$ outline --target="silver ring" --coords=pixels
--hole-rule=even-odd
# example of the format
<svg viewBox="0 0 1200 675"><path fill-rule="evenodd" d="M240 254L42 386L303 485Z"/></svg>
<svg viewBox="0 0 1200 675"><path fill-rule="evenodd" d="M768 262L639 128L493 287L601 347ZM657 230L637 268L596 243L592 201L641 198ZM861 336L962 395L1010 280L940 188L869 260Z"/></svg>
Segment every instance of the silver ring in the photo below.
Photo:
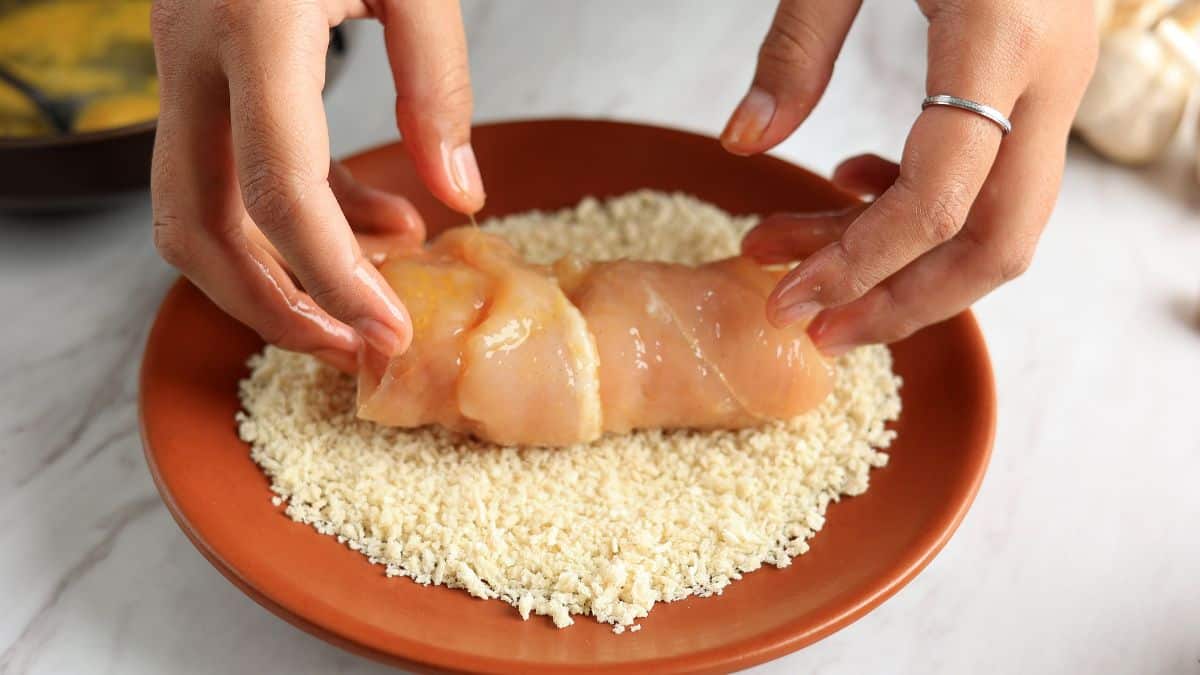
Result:
<svg viewBox="0 0 1200 675"><path fill-rule="evenodd" d="M923 111L931 106L947 106L969 111L984 117L996 124L1001 130L1004 135L1010 134L1012 127L1010 120L996 109L970 100L943 94L927 96L923 101L921 107Z"/></svg>

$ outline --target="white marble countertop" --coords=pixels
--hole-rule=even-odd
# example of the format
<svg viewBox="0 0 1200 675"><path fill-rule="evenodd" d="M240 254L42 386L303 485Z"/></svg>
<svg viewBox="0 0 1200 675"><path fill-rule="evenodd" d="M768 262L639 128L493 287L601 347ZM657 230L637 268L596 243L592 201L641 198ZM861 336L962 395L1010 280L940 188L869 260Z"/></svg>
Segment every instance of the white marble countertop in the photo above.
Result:
<svg viewBox="0 0 1200 675"><path fill-rule="evenodd" d="M977 305L997 373L1000 407L994 460L975 505L944 552L909 586L868 616L824 641L753 672L888 673L1200 673L1200 255L1200 195L1185 148L1159 167L1135 171L1104 164L1083 148L1072 147L1062 197L1030 273ZM263 611L210 567L177 528L155 494L136 434L135 375L147 326L172 275L151 250L149 197L143 196L126 206L94 215L50 218L0 216L0 579L0 673L375 673L385 669L310 637ZM771 3L667 2L550 3L531 1L466 5L479 120L562 115L616 117L717 133L747 84L757 44L770 19ZM779 154L824 172L846 155L868 150L895 157L923 93L924 22L910 2L869 3L853 32L824 103ZM343 153L394 138L391 89L377 29L362 27L347 71L328 96L334 151Z"/></svg>

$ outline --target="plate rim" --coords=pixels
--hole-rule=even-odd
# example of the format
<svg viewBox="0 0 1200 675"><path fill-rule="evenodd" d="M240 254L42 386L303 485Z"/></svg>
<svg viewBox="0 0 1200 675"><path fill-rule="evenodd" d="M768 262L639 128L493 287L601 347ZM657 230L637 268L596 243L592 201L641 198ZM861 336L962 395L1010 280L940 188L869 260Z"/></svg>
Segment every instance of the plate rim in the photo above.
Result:
<svg viewBox="0 0 1200 675"><path fill-rule="evenodd" d="M391 636L386 649L315 620L304 608L274 597L247 579L196 531L167 485L151 449L147 391L149 351L164 328L163 311L192 285L180 276L172 284L157 309L144 346L138 377L138 427L144 455L155 487L175 522L195 548L227 579L258 604L295 627L349 651L385 664L423 672L536 673L623 672L630 668L651 668L660 673L729 672L764 663L808 646L854 623L900 591L928 566L957 531L979 492L993 451L997 419L996 385L990 357L980 326L969 308L946 321L960 324L965 339L979 363L978 377L983 427L981 449L966 466L970 479L960 482L950 502L955 508L936 520L938 526L928 528L911 544L909 558L898 558L890 573L871 580L856 601L844 604L844 610L816 625L799 617L770 630L728 645L655 659L613 663L600 666L544 664L458 652L402 637ZM633 126L709 139L706 135L682 129L658 125L593 118L555 117L498 121L473 127L477 129L521 124L566 124ZM400 141L370 147L348 155L354 157L384 151ZM818 174L776 157L768 158L819 179Z"/></svg>

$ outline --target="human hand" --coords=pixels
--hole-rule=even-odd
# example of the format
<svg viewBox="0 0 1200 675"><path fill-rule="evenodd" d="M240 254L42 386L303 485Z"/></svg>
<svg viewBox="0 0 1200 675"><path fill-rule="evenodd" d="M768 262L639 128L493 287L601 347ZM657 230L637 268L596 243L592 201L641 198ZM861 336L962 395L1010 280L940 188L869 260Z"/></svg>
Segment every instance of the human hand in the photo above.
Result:
<svg viewBox="0 0 1200 675"><path fill-rule="evenodd" d="M350 372L364 343L387 358L404 351L411 340L410 318L398 298L362 253L349 224L418 241L424 237L423 223L407 200L359 185L347 171L330 161L328 131L321 98L330 28L349 18L373 16L382 22L397 94L396 117L417 170L433 194L459 212L474 212L483 206L484 190L469 139L472 102L465 42L458 2L441 0L317 0L300 2L155 0L151 16L162 100L151 176L155 242L159 252L232 316L256 330L265 340L291 350L308 352Z"/></svg>
<svg viewBox="0 0 1200 675"><path fill-rule="evenodd" d="M897 341L925 326L950 317L1026 269L1058 194L1070 125L1094 65L1097 39L1092 20L1093 0L1046 2L1038 0L917 0L929 22L926 94L949 94L990 105L1009 117L1014 129L1004 139L998 126L984 117L959 109L934 106L920 113L910 132L899 165L871 156L852 157L836 169L833 182L860 195L878 196L871 204L835 214L769 216L745 237L742 251L764 262L803 261L783 278L768 300L768 316L779 326L816 315L808 330L822 350L833 355L860 344ZM763 152L786 139L810 113L825 90L842 44L860 5L860 0L782 0L760 52L754 83L728 123L721 140L728 150L742 155ZM813 241L830 241L812 252Z"/></svg>

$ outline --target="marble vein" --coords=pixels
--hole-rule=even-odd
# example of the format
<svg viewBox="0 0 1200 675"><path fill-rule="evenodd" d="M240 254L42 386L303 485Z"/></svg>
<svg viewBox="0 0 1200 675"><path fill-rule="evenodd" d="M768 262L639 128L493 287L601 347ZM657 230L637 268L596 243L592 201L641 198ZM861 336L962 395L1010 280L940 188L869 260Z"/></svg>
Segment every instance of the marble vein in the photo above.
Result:
<svg viewBox="0 0 1200 675"><path fill-rule="evenodd" d="M38 608L17 637L0 655L0 673L24 672L29 662L48 637L56 608L64 595L97 565L109 557L119 536L131 522L160 507L157 495L141 498L126 505L109 517L105 533L99 542L91 548L59 578L50 594Z"/></svg>

